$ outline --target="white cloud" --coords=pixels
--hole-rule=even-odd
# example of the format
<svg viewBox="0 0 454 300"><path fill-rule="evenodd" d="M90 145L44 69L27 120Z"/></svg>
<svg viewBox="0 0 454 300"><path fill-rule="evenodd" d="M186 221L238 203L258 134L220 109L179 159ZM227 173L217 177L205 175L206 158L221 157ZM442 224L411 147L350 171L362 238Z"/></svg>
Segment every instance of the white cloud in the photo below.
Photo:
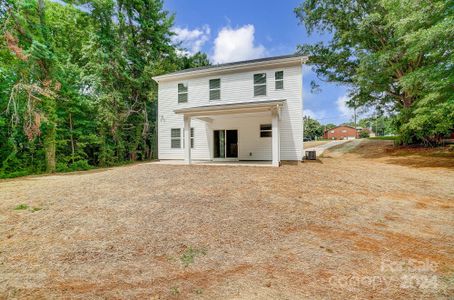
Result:
<svg viewBox="0 0 454 300"><path fill-rule="evenodd" d="M303 116L307 116L313 119L321 121L320 120L326 117L326 111L323 110L319 111L314 111L310 109L304 109L303 112Z"/></svg>
<svg viewBox="0 0 454 300"><path fill-rule="evenodd" d="M266 56L266 48L262 45L254 45L254 37L255 29L253 25L250 24L234 29L228 26L221 29L218 34L214 42L214 53L212 59L214 63L223 63L259 58Z"/></svg>
<svg viewBox="0 0 454 300"><path fill-rule="evenodd" d="M348 107L347 105L347 101L351 100L349 99L351 98L346 95L342 95L344 96L339 97L336 102L338 111L342 114L343 117L350 117L354 114L354 110Z"/></svg>
<svg viewBox="0 0 454 300"><path fill-rule="evenodd" d="M187 28L175 27L174 26L173 31L176 35L172 37L172 41L176 44L181 43L182 50L179 52L184 55L192 55L200 51L204 45L209 39L211 31L210 27L207 25L205 25L200 28L198 28L191 30Z"/></svg>

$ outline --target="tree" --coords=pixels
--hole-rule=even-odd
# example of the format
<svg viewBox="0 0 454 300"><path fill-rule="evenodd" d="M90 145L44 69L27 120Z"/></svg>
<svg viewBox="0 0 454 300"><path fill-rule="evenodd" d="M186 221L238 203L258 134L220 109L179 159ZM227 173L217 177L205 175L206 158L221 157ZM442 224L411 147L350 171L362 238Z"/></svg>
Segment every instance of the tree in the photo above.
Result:
<svg viewBox="0 0 454 300"><path fill-rule="evenodd" d="M409 0L360 0L356 1L344 0L335 1L327 0L307 0L295 9L297 16L310 33L316 30L330 33L332 39L327 43L306 44L298 47L301 54L310 55L310 63L314 64L317 75L324 80L348 85L351 99L348 104L352 107L367 106L375 106L382 110L386 109L396 113L399 132L404 143L422 142L427 143L435 142L452 128L454 121L454 95L453 91L454 73L454 23L453 10L448 1L440 0L429 1Z"/></svg>
<svg viewBox="0 0 454 300"><path fill-rule="evenodd" d="M394 134L395 130L393 123L394 117L376 115L371 117L361 119L358 124L360 127L369 129L373 132L378 136L382 136Z"/></svg>
<svg viewBox="0 0 454 300"><path fill-rule="evenodd" d="M198 53L192 56L179 56L178 46L171 43L173 16L163 9L163 2L158 0L69 0L64 3L46 0L2 0L0 4L0 23L2 32L0 38L0 177L10 177L34 173L85 169L95 166L118 164L126 161L150 159L156 152L156 142L157 84L151 80L152 76L187 68L202 66L209 64L206 54ZM90 6L90 11L80 9L77 5Z"/></svg>
<svg viewBox="0 0 454 300"><path fill-rule="evenodd" d="M324 127L316 120L311 118L308 116L304 116L304 136L313 140L323 135L324 131Z"/></svg>
<svg viewBox="0 0 454 300"><path fill-rule="evenodd" d="M331 123L327 123L329 124L324 125L325 129L326 130L337 127L337 125Z"/></svg>
<svg viewBox="0 0 454 300"><path fill-rule="evenodd" d="M24 123L23 126L25 133L30 141L43 134L42 142L45 150L46 168L48 172L54 172L56 167L56 130L57 125L56 108L56 98L61 85L56 78L55 73L56 68L55 60L48 28L46 22L46 4L43 0L29 2L24 1L5 3L5 8L9 15L4 21L4 34L8 48L19 61L14 66L18 75L10 90L8 109L11 113L13 125L18 125L21 119ZM29 15L28 19L20 18L21 15Z"/></svg>

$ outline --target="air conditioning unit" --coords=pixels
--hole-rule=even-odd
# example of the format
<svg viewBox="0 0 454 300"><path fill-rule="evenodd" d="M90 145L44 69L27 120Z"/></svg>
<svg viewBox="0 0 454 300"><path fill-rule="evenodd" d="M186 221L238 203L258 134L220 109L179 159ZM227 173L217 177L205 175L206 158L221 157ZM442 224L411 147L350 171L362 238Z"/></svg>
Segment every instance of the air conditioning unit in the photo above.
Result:
<svg viewBox="0 0 454 300"><path fill-rule="evenodd" d="M316 151L314 150L310 150L312 151L305 151L305 156L306 160L316 160Z"/></svg>

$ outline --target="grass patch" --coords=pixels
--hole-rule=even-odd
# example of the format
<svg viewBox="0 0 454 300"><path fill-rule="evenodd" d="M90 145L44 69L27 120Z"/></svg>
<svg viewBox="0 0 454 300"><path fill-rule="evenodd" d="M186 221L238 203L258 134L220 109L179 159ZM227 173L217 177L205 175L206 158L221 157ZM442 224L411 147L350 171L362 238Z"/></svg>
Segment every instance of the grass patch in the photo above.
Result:
<svg viewBox="0 0 454 300"><path fill-rule="evenodd" d="M42 210L42 208L40 207L30 207L29 205L25 204L21 204L17 205L14 209L15 210L28 210L32 212L36 212Z"/></svg>
<svg viewBox="0 0 454 300"><path fill-rule="evenodd" d="M15 210L25 210L29 209L29 206L26 204L21 204L17 205L14 209Z"/></svg>
<svg viewBox="0 0 454 300"><path fill-rule="evenodd" d="M170 288L170 292L172 296L176 296L180 294L180 291L178 287L175 286Z"/></svg>
<svg viewBox="0 0 454 300"><path fill-rule="evenodd" d="M398 140L399 136L378 136L374 137L369 137L369 139L374 140L394 140L392 141Z"/></svg>
<svg viewBox="0 0 454 300"><path fill-rule="evenodd" d="M194 263L195 257L202 255L206 255L206 250L202 249L197 249L190 247L188 247L181 256L180 259L180 260L184 267L188 267L190 264Z"/></svg>

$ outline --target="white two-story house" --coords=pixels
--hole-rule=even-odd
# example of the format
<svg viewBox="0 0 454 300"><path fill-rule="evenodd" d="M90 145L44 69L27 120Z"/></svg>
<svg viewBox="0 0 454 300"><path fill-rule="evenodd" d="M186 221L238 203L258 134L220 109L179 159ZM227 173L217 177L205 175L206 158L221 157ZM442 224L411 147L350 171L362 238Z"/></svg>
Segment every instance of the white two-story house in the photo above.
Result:
<svg viewBox="0 0 454 300"><path fill-rule="evenodd" d="M158 158L162 160L183 160L189 164L194 160L223 160L268 161L274 166L279 166L282 161L301 161L303 156L302 77L302 65L308 58L296 55L287 55L184 70L152 78L159 84L158 95Z"/></svg>

